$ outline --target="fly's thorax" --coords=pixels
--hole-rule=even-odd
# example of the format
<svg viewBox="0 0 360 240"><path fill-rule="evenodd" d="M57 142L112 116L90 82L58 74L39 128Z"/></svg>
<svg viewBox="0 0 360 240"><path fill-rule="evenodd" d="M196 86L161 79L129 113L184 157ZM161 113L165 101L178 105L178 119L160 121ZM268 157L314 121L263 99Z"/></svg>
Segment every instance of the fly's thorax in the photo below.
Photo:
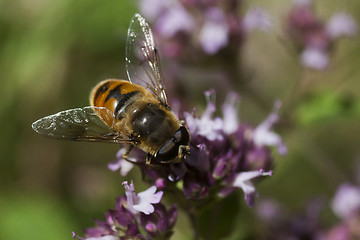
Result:
<svg viewBox="0 0 360 240"><path fill-rule="evenodd" d="M166 109L159 104L147 103L142 109L136 112L131 120L133 130L134 134L138 137L143 146L138 146L148 153L155 155L160 148L169 140L181 125L179 121L172 112Z"/></svg>

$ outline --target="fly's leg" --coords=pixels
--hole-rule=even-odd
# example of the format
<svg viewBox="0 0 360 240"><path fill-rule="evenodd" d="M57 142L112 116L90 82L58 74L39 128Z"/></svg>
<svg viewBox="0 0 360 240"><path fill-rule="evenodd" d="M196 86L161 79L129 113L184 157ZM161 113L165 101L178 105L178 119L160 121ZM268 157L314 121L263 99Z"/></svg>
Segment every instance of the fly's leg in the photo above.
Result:
<svg viewBox="0 0 360 240"><path fill-rule="evenodd" d="M130 153L134 146L135 145L130 144L132 145L128 145L128 147L125 153L123 153L122 157L127 161L133 163L132 161L128 160L128 157Z"/></svg>
<svg viewBox="0 0 360 240"><path fill-rule="evenodd" d="M186 155L190 155L190 147L187 145L180 145L179 147L177 159L180 161L184 160L185 158L186 160Z"/></svg>
<svg viewBox="0 0 360 240"><path fill-rule="evenodd" d="M146 159L146 165L150 165L152 161L152 159L155 157L149 153L148 152Z"/></svg>

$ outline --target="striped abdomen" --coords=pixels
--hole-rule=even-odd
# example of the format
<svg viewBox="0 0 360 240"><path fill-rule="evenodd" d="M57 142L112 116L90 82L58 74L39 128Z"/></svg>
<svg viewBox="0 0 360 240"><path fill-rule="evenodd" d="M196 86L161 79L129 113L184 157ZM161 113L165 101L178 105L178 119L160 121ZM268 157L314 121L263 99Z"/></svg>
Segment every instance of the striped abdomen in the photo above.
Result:
<svg viewBox="0 0 360 240"><path fill-rule="evenodd" d="M90 105L97 107L103 107L109 110L107 111L102 111L96 110L105 123L114 128L122 122L127 116L129 107L131 108L134 102L148 94L146 90L140 86L132 84L128 81L111 79L100 82L93 90L90 96Z"/></svg>

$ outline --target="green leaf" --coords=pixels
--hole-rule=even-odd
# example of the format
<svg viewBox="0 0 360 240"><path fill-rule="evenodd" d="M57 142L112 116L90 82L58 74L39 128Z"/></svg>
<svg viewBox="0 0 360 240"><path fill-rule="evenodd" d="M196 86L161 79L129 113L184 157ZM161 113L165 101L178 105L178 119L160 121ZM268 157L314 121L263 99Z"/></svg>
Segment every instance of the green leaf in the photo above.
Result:
<svg viewBox="0 0 360 240"><path fill-rule="evenodd" d="M359 116L360 110L360 103L355 100L352 96L330 92L323 92L309 97L302 102L297 109L295 113L296 119L300 124L305 125L311 125L323 123L325 121L330 121L338 119L338 118Z"/></svg>

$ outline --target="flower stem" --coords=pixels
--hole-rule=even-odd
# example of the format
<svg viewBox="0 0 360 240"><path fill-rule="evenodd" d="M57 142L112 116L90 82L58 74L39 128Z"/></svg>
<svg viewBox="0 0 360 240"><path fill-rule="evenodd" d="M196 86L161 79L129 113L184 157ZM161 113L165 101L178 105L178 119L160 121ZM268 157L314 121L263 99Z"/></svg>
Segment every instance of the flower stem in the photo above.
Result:
<svg viewBox="0 0 360 240"><path fill-rule="evenodd" d="M199 232L200 234L198 223L194 213L192 212L194 211L188 211L187 214L188 217L192 227L193 234L193 238L194 240L198 240L200 239L200 235Z"/></svg>

